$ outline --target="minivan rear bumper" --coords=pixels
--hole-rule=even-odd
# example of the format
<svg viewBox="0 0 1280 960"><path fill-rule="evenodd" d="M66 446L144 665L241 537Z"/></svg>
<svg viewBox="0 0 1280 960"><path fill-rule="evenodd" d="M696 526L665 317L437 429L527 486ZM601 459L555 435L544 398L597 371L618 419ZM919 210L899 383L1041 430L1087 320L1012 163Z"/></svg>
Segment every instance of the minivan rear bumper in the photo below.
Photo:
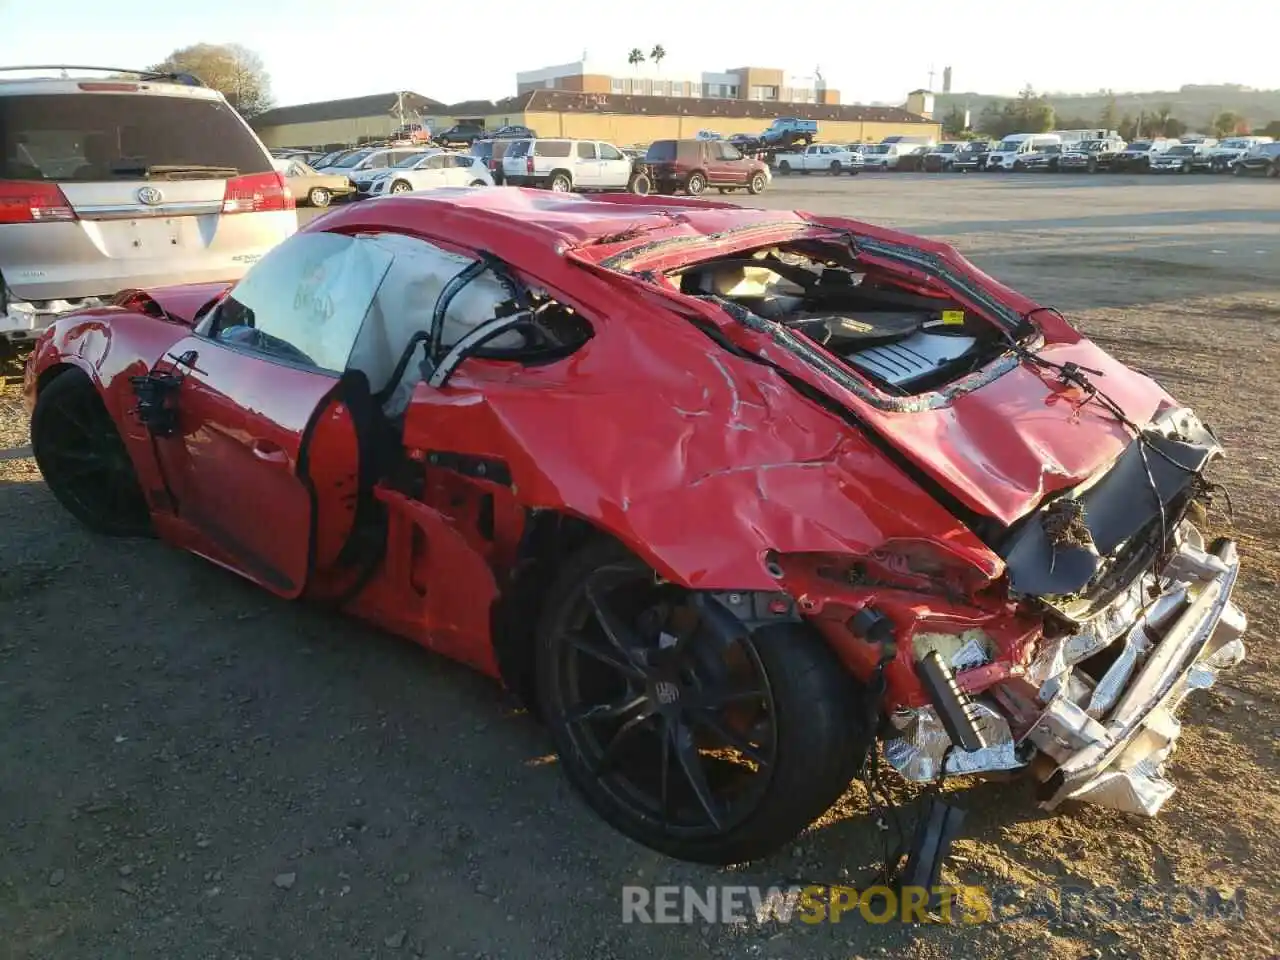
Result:
<svg viewBox="0 0 1280 960"><path fill-rule="evenodd" d="M69 300L26 301L17 299L8 291L0 291L0 342L15 346L37 339L41 332L61 316L82 309L103 305L109 298L95 296Z"/></svg>
<svg viewBox="0 0 1280 960"><path fill-rule="evenodd" d="M33 303L110 296L121 290L190 283L238 280L260 257L297 231L297 213L292 209L230 215L226 214L141 222L135 232L140 239L129 245L98 221L86 220L41 224L13 224L0 226L0 279L5 285L6 300Z"/></svg>

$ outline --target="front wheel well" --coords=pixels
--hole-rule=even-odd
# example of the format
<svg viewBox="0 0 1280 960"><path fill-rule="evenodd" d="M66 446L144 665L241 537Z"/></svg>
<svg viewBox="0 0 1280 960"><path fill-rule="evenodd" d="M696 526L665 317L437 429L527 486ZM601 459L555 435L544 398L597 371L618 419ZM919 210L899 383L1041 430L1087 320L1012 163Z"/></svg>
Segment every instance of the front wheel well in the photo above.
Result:
<svg viewBox="0 0 1280 960"><path fill-rule="evenodd" d="M62 362L50 366L40 373L37 379L36 386L36 393L37 397L54 379L61 375L74 370L80 370L80 367L72 363L66 362Z"/></svg>
<svg viewBox="0 0 1280 960"><path fill-rule="evenodd" d="M490 631L501 678L507 689L531 712L537 713L536 680L536 630L547 595L563 563L592 541L617 539L583 518L551 509L529 509L515 562L500 597L490 611Z"/></svg>

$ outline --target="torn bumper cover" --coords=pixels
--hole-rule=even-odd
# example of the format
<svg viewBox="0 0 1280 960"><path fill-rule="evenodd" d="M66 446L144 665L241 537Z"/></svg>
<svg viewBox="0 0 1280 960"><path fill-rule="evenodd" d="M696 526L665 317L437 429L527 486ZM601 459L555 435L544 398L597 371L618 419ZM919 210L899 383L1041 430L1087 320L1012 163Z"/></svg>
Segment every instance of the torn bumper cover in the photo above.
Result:
<svg viewBox="0 0 1280 960"><path fill-rule="evenodd" d="M1240 569L1234 542L1221 541L1208 553L1188 536L1171 563L1171 577L1161 598L1186 594L1178 613L1171 615L1167 626L1157 624L1164 634L1148 653L1125 654L1136 646L1151 647L1150 635L1137 645L1128 639L1138 634L1148 634L1151 627L1141 620L1126 636L1126 644L1083 706L1060 692L1024 737L1059 764L1046 781L1043 807L1051 810L1069 798L1154 817L1175 789L1162 772L1181 731L1176 711L1192 691L1212 687L1220 671L1238 665L1246 653L1240 638L1247 626L1245 615L1229 600ZM1114 709L1105 709L1116 698Z"/></svg>
<svg viewBox="0 0 1280 960"><path fill-rule="evenodd" d="M1098 481L1055 501L1018 529L1003 551L1014 593L1037 598L1076 626L1068 635L1040 639L1028 663L1011 665L1010 678L985 689L971 706L986 747L970 753L954 749L936 711L930 707L896 713L886 748L887 760L909 779L936 778L945 759L947 773L985 773L1032 765L1044 782L1046 809L1073 798L1154 817L1174 790L1162 772L1181 730L1175 713L1191 691L1212 686L1219 672L1243 660L1246 617L1230 600L1240 566L1233 542L1221 541L1208 548L1196 527L1184 519L1165 536L1166 518L1180 515L1203 482L1202 471L1222 451L1211 431L1189 410L1175 407L1151 423ZM1054 526L1065 514L1070 537L1054 536ZM1162 567L1157 568L1160 545L1168 543Z"/></svg>
<svg viewBox="0 0 1280 960"><path fill-rule="evenodd" d="M1023 677L996 686L973 702L987 747L970 753L954 749L932 707L900 712L890 719L896 732L885 743L885 758L908 779L927 780L936 777L945 756L948 774L984 773L1020 768L1040 754L1046 774L1042 806L1051 810L1069 798L1154 817L1175 789L1162 773L1181 730L1176 713L1190 692L1212 686L1220 672L1243 660L1246 617L1230 600L1240 565L1233 542L1221 541L1208 551L1195 528L1186 522L1178 531L1176 552L1158 576L1144 575L1075 635L1045 643ZM1083 666L1103 650L1116 653L1099 677L1086 672Z"/></svg>

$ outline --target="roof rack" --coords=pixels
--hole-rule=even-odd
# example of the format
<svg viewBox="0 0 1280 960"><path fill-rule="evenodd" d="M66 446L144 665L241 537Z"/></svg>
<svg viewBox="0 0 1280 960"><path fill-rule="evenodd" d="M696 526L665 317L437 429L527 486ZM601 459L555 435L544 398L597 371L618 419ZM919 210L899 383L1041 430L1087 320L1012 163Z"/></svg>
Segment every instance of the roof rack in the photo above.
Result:
<svg viewBox="0 0 1280 960"><path fill-rule="evenodd" d="M113 74L127 74L135 76L141 81L165 80L185 85L202 87L206 86L200 79L189 73L160 71L98 66L62 64L43 64L41 65L26 65L0 66L0 72L51 71L57 71L65 78L69 78L72 71L78 71Z"/></svg>

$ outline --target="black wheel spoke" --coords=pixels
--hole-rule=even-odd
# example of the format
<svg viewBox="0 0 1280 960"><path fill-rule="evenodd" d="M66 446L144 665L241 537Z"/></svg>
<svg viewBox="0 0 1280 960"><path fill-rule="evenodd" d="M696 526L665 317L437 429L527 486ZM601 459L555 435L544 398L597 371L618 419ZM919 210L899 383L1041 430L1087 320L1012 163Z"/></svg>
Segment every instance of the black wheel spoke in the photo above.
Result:
<svg viewBox="0 0 1280 960"><path fill-rule="evenodd" d="M610 606L603 601L592 581L585 584L585 593L596 619L609 642L628 662L640 669L643 663L640 653L642 644L639 638L626 621L615 613Z"/></svg>
<svg viewBox="0 0 1280 960"><path fill-rule="evenodd" d="M677 761L696 797L712 824L718 830L723 830L723 814L707 780L706 772L691 729L688 725L682 722L677 722L672 727L671 738Z"/></svg>
<svg viewBox="0 0 1280 960"><path fill-rule="evenodd" d="M566 719L570 722L596 721L610 719L618 719L638 710L647 703L648 699L645 694L629 694L619 699L576 708L566 715Z"/></svg>
<svg viewBox="0 0 1280 960"><path fill-rule="evenodd" d="M569 645L579 652L627 677L638 680L646 679L644 671L629 661L617 656L613 650L606 650L581 634L575 633L569 635L565 638Z"/></svg>
<svg viewBox="0 0 1280 960"><path fill-rule="evenodd" d="M725 744L761 768L769 766L769 758L745 737L726 726L716 714L706 711L691 711L691 719L713 733Z"/></svg>
<svg viewBox="0 0 1280 960"><path fill-rule="evenodd" d="M615 733L594 765L595 773L599 775L607 773L613 770L618 759L623 745L648 725L653 715L649 714L643 714L632 718L623 723Z"/></svg>

